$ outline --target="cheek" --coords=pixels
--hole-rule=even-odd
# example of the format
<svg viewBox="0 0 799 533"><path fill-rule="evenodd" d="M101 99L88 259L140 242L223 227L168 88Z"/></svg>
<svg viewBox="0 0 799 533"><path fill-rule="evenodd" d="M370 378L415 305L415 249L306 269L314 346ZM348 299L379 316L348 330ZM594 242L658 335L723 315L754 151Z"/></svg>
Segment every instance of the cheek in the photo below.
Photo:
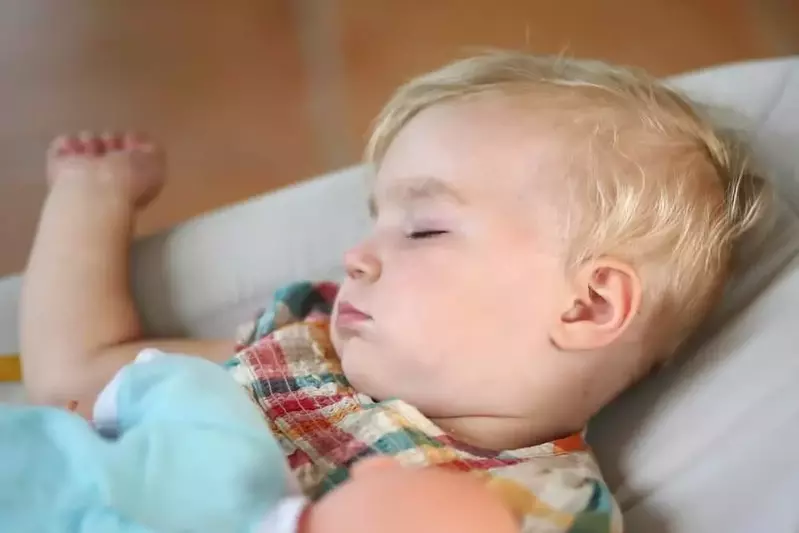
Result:
<svg viewBox="0 0 799 533"><path fill-rule="evenodd" d="M507 254L480 254L422 251L392 258L377 286L383 327L388 331L397 350L395 365L433 375L452 369L453 358L458 358L458 364L474 368L483 368L486 360L511 350L517 353L521 348L528 352L534 337L540 337L542 322L542 305L547 299L546 288L538 286L546 281L528 273L527 268L507 259Z"/></svg>
<svg viewBox="0 0 799 533"><path fill-rule="evenodd" d="M417 297L405 299L394 307L394 322L389 324L391 341L387 351L392 359L391 365L396 373L419 385L434 383L441 387L444 382L452 379L468 361L473 336L481 326L478 314L472 304L462 305L463 295L453 298L443 295L441 289L430 285L430 291Z"/></svg>
<svg viewBox="0 0 799 533"><path fill-rule="evenodd" d="M406 298L435 305L456 303L473 284L485 278L487 270L483 265L484 261L470 253L442 247L438 249L432 248L397 255L386 262L386 268L379 284L390 285L395 296L399 298Z"/></svg>
<svg viewBox="0 0 799 533"><path fill-rule="evenodd" d="M385 298L383 302L389 315L394 316L398 324L412 332L416 330L428 331L450 325L457 325L465 305L470 305L470 287L474 276L464 268L465 261L450 260L442 254L431 254L420 254L415 258L404 258L387 270L385 278L379 281L380 291L386 290L381 296Z"/></svg>
<svg viewBox="0 0 799 533"><path fill-rule="evenodd" d="M486 260L446 251L426 251L416 254L394 258L378 284L381 300L381 306L391 319L388 326L410 337L415 337L432 344L441 344L446 337L453 342L468 334L470 330L480 326L481 319L487 314L501 313L503 295L501 290L495 286L491 269L485 267ZM452 340L453 332L459 333L458 337Z"/></svg>

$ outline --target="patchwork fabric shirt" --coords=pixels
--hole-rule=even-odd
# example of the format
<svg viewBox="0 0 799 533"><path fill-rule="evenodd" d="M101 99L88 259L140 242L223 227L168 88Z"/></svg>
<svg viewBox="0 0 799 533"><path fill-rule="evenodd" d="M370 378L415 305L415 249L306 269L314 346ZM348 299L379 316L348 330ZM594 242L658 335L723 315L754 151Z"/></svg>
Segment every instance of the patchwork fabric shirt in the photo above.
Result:
<svg viewBox="0 0 799 533"><path fill-rule="evenodd" d="M459 442L443 431L411 405L398 400L376 401L354 390L345 377L329 336L329 320L337 289L335 284L297 283L277 292L273 306L259 314L256 320L245 328L236 355L227 365L234 378L246 388L264 413L305 493L316 499L346 480L350 466L364 457L380 454L392 456L408 467L435 466L469 472L482 478L490 489L496 491L518 518L524 532L616 533L622 530L620 513L592 455L580 434L529 448L496 452L478 449Z"/></svg>

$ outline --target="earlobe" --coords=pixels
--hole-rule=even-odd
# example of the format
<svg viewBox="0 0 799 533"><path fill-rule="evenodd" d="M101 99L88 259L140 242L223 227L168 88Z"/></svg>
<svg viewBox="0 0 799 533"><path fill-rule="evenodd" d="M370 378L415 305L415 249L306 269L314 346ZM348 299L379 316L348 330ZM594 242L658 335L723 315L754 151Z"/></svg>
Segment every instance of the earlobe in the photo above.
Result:
<svg viewBox="0 0 799 533"><path fill-rule="evenodd" d="M603 258L587 264L578 270L573 279L573 291L568 296L567 304L551 333L551 339L554 345L564 350L588 350L600 348L611 344L625 332L638 313L641 303L641 285L637 273L629 264L609 258Z"/></svg>

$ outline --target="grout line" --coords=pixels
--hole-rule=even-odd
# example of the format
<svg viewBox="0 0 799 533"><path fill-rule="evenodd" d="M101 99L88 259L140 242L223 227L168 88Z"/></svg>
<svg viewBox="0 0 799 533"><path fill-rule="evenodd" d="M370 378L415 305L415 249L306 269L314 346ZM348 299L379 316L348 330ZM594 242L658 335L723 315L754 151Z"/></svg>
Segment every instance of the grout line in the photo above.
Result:
<svg viewBox="0 0 799 533"><path fill-rule="evenodd" d="M347 103L342 56L340 45L340 30L337 20L335 2L328 0L297 0L292 3L295 10L301 51L307 75L308 91L308 103L315 140L327 170L347 166L354 162L356 152L349 127L349 111Z"/></svg>

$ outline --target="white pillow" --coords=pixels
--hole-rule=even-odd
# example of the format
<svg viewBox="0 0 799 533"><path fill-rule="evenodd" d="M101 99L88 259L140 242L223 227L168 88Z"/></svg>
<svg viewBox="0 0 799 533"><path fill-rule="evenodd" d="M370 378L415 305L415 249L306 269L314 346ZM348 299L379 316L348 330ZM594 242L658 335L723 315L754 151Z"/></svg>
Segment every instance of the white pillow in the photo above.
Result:
<svg viewBox="0 0 799 533"><path fill-rule="evenodd" d="M707 532L799 532L799 413L799 214L799 59L753 64L737 70L718 70L674 80L674 85L701 101L731 106L746 116L759 165L775 184L778 194L775 225L750 234L741 249L741 264L720 307L687 350L669 368L625 394L596 418L588 433L607 478L623 510L629 531L702 533Z"/></svg>

